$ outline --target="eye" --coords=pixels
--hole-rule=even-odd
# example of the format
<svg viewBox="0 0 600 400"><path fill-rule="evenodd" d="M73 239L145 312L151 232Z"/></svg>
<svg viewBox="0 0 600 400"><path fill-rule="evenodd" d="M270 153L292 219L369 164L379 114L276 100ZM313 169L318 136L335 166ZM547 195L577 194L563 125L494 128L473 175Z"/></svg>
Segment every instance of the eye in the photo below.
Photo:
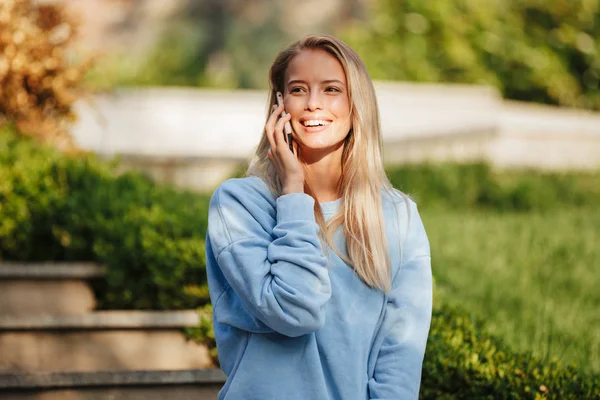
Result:
<svg viewBox="0 0 600 400"><path fill-rule="evenodd" d="M338 88L333 86L330 86L326 88L326 91L329 92L340 92L342 91Z"/></svg>
<svg viewBox="0 0 600 400"><path fill-rule="evenodd" d="M301 87L294 87L289 90L289 93L300 93L305 90Z"/></svg>

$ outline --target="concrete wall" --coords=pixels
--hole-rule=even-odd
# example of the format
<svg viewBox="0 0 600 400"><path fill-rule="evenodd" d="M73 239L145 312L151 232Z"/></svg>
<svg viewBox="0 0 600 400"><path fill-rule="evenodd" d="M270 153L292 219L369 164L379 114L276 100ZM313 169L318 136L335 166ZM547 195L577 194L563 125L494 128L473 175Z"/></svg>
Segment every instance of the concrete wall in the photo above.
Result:
<svg viewBox="0 0 600 400"><path fill-rule="evenodd" d="M596 113L508 101L502 104L499 112L498 133L495 139L490 142L488 150L489 157L498 167L524 167L549 170L587 170L600 169L600 113Z"/></svg>
<svg viewBox="0 0 600 400"><path fill-rule="evenodd" d="M408 162L485 160L500 168L531 168L557 170L570 169L600 169L600 113L569 110L553 107L503 101L495 90L485 87L458 85L440 85L375 82L380 110L385 162L389 164ZM79 103L76 108L80 119L71 131L81 146L107 157L120 154L123 168L141 168L159 180L198 190L209 190L250 158L259 140L266 114L266 92L243 90L213 90L182 88L151 88L147 89L122 89L110 94L98 95L89 103Z"/></svg>

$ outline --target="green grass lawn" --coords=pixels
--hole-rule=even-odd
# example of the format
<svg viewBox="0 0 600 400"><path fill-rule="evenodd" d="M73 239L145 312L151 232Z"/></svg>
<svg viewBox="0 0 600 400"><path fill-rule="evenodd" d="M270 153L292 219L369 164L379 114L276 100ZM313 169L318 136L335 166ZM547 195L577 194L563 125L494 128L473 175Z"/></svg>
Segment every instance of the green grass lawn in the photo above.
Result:
<svg viewBox="0 0 600 400"><path fill-rule="evenodd" d="M539 357L556 357L565 362L574 362L587 372L600 373L600 210L568 208L556 211L521 213L500 213L480 211L465 211L421 210L431 243L435 286L435 304L448 303L458 305L483 322L488 330L516 349L533 351Z"/></svg>

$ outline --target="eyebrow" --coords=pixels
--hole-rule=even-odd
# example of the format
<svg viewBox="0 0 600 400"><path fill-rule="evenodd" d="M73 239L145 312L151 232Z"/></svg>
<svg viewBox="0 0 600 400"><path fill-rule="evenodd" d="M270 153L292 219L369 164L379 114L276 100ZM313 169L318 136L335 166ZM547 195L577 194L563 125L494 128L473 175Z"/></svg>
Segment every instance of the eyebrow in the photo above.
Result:
<svg viewBox="0 0 600 400"><path fill-rule="evenodd" d="M332 79L330 80L325 80L320 83L323 84L337 83L341 84L342 86L346 86L345 85L342 81L336 79ZM306 84L306 81L300 80L291 80L287 83L288 87L289 85L301 83Z"/></svg>

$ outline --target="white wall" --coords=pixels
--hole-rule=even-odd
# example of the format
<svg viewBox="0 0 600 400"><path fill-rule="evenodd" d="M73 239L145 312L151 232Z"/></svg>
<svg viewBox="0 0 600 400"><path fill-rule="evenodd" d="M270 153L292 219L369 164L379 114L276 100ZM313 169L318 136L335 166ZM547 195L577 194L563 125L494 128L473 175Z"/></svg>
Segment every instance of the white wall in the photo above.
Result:
<svg viewBox="0 0 600 400"><path fill-rule="evenodd" d="M499 168L576 169L600 169L600 113L570 110L540 105L503 101L495 90L487 87L459 85L443 85L376 82L384 145L384 159L387 163L486 160ZM240 163L248 160L258 142L265 121L267 93L262 91L177 88L150 88L146 89L121 89L109 94L101 94L94 97L92 103L78 103L76 109L80 119L71 129L80 146L105 156L122 155L125 168L141 167L156 177L179 185L202 189L216 185Z"/></svg>

